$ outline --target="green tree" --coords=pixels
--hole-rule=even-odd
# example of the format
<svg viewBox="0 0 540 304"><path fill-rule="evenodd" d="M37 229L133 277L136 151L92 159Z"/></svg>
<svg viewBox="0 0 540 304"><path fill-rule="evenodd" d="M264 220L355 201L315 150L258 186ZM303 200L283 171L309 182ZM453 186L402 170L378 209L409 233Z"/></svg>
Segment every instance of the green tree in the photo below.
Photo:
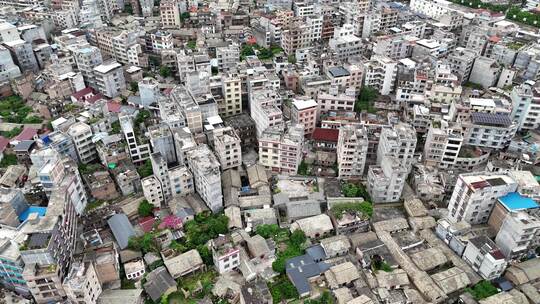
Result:
<svg viewBox="0 0 540 304"><path fill-rule="evenodd" d="M130 90L133 92L137 92L139 90L138 83L136 82L130 82Z"/></svg>
<svg viewBox="0 0 540 304"><path fill-rule="evenodd" d="M152 212L154 208L155 207L151 204L145 199L146 200L141 201L141 202L138 207L138 212L139 216L144 217L146 217L152 215Z"/></svg>
<svg viewBox="0 0 540 304"><path fill-rule="evenodd" d="M22 128L18 127L16 127L8 131L4 131L0 132L2 136L3 136L10 139L18 135L22 132Z"/></svg>
<svg viewBox="0 0 540 304"><path fill-rule="evenodd" d="M302 230L298 229L291 234L290 239L291 244L292 244L299 247L303 245L306 241L307 239L305 234Z"/></svg>
<svg viewBox="0 0 540 304"><path fill-rule="evenodd" d="M254 50L252 46L248 44L244 44L242 47L240 54L240 59L243 60L248 56L250 56L255 55L255 54Z"/></svg>
<svg viewBox="0 0 540 304"><path fill-rule="evenodd" d="M111 134L119 134L121 130L121 128L119 120L116 121L111 124Z"/></svg>
<svg viewBox="0 0 540 304"><path fill-rule="evenodd" d="M261 48L260 50L259 48L259 52L257 56L260 60L265 60L273 58L274 54L270 49L265 48Z"/></svg>
<svg viewBox="0 0 540 304"><path fill-rule="evenodd" d="M484 299L488 297L496 294L499 292L497 288L490 282L488 281L482 280L471 288L466 288L465 290L471 293L476 300L478 301Z"/></svg>
<svg viewBox="0 0 540 304"><path fill-rule="evenodd" d="M302 160L299 165L298 167L297 174L300 175L307 176L309 173L309 165Z"/></svg>
<svg viewBox="0 0 540 304"><path fill-rule="evenodd" d="M131 3L125 3L124 8L124 10L127 14L132 15L133 13L133 8Z"/></svg>
<svg viewBox="0 0 540 304"><path fill-rule="evenodd" d="M180 17L181 22L183 22L188 19L190 18L190 14L189 12L185 12L181 14Z"/></svg>
<svg viewBox="0 0 540 304"><path fill-rule="evenodd" d="M272 238L277 235L277 233L281 230L279 226L276 224L263 224L257 226L255 232L259 235L266 239L268 238Z"/></svg>
<svg viewBox="0 0 540 304"><path fill-rule="evenodd" d="M293 54L289 55L287 58L288 62L292 64L296 64L297 61L295 55Z"/></svg>
<svg viewBox="0 0 540 304"><path fill-rule="evenodd" d="M373 88L368 86L364 86L360 91L357 102L355 104L355 111L359 113L363 111L365 111L369 113L373 113L376 111L373 105L379 94L377 90Z"/></svg>
<svg viewBox="0 0 540 304"><path fill-rule="evenodd" d="M170 68L166 66L162 66L159 71L159 72L161 76L166 78L171 76L172 74L172 73Z"/></svg>
<svg viewBox="0 0 540 304"><path fill-rule="evenodd" d="M359 188L359 187L354 184L350 183L345 183L342 187L342 192L345 197L357 197L358 194L360 189Z"/></svg>
<svg viewBox="0 0 540 304"><path fill-rule="evenodd" d="M194 40L189 40L187 43L187 48L193 50L195 50L197 47L196 41Z"/></svg>
<svg viewBox="0 0 540 304"><path fill-rule="evenodd" d="M0 162L0 168L5 168L12 165L16 165L18 163L16 155L12 154L4 154L4 155L1 161Z"/></svg>

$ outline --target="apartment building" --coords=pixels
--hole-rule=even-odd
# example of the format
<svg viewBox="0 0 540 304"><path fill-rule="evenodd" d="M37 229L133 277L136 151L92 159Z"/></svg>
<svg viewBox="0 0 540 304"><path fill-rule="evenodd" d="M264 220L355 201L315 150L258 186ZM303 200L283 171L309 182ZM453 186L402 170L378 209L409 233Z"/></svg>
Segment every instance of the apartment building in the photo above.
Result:
<svg viewBox="0 0 540 304"><path fill-rule="evenodd" d="M160 184L161 192L162 190L162 195L164 202L168 202L171 199L172 195L171 185L169 177L168 165L166 159L162 156L160 152L153 152L150 157L153 172L153 176L157 179Z"/></svg>
<svg viewBox="0 0 540 304"><path fill-rule="evenodd" d="M350 88L346 89L344 93L340 93L337 86L331 86L328 92L320 92L317 96L316 100L317 100L319 112L319 116L322 115L327 114L332 111L338 111L353 112L356 99L356 91L354 88Z"/></svg>
<svg viewBox="0 0 540 304"><path fill-rule="evenodd" d="M363 20L362 33L362 38L368 38L379 32L382 32L387 30L398 25L398 11L384 4L379 4L370 10L365 16Z"/></svg>
<svg viewBox="0 0 540 304"><path fill-rule="evenodd" d="M8 49L1 45L0 46L0 65L4 67L3 68L0 72L0 82L2 82L13 79L21 75L21 71L19 68L14 62Z"/></svg>
<svg viewBox="0 0 540 304"><path fill-rule="evenodd" d="M221 185L221 181L220 164L213 153L206 144L202 144L191 150L186 152L187 164L193 175L194 182L196 191L207 205L212 212L216 213L223 209L223 197Z"/></svg>
<svg viewBox="0 0 540 304"><path fill-rule="evenodd" d="M180 5L179 1L175 0L163 0L165 1L160 1L159 6L161 25L166 28L178 28L181 26L180 11Z"/></svg>
<svg viewBox="0 0 540 304"><path fill-rule="evenodd" d="M24 264L21 258L19 247L23 243L26 236L22 231L4 224L6 223L4 218L3 235L0 239L0 283L6 288L24 296L31 296L30 292L24 279L22 274L24 268Z"/></svg>
<svg viewBox="0 0 540 304"><path fill-rule="evenodd" d="M225 74L225 75L213 77L211 80L211 90L214 97L218 102L218 112L221 117L230 117L242 113L242 81L238 74Z"/></svg>
<svg viewBox="0 0 540 304"><path fill-rule="evenodd" d="M364 126L360 125L343 125L339 130L337 149L338 177L341 178L359 178L363 176L365 169L365 165L367 156L368 142L368 135Z"/></svg>
<svg viewBox="0 0 540 304"><path fill-rule="evenodd" d="M91 86L95 85L93 69L103 63L102 53L100 49L94 46L89 46L78 48L73 52L73 56L77 66L77 68L81 73L86 83Z"/></svg>
<svg viewBox="0 0 540 304"><path fill-rule="evenodd" d="M436 19L443 15L444 15L456 10L451 8L451 2L444 0L434 0L436 1L428 0L412 0L410 3L410 8L413 12L420 13L434 19Z"/></svg>
<svg viewBox="0 0 540 304"><path fill-rule="evenodd" d="M261 135L259 138L259 163L273 172L288 174L296 174L303 155L304 131L303 125L288 125L284 130L282 126L275 126L267 128Z"/></svg>
<svg viewBox="0 0 540 304"><path fill-rule="evenodd" d="M475 60L470 74L469 81L470 82L481 85L485 89L492 87L496 85L500 75L501 71L501 67L498 62L494 59L489 58L481 56L476 58Z"/></svg>
<svg viewBox="0 0 540 304"><path fill-rule="evenodd" d="M477 56L475 52L466 48L457 48L447 56L448 66L453 74L458 76L462 85L468 81L472 71L474 62Z"/></svg>
<svg viewBox="0 0 540 304"><path fill-rule="evenodd" d="M160 92L159 83L155 78L146 77L138 82L139 93L140 99L140 103L143 107L147 108L153 103L160 97Z"/></svg>
<svg viewBox="0 0 540 304"><path fill-rule="evenodd" d="M81 122L77 122L72 125L68 129L67 133L73 140L77 153L80 162L84 164L90 163L97 158L97 153L95 147L95 145L92 141L93 134L91 126Z"/></svg>
<svg viewBox="0 0 540 304"><path fill-rule="evenodd" d="M70 178L65 178L51 195L46 215L42 217L34 216L26 222L24 229L28 236L26 240L24 249L20 250L22 259L24 263L23 277L32 295L37 303L47 303L60 301L67 295L62 285L63 280L66 275L71 264L74 252L77 227L76 205L80 192L84 192L81 185L75 186ZM77 170L75 164L67 162L65 164L71 173Z"/></svg>
<svg viewBox="0 0 540 304"><path fill-rule="evenodd" d="M394 90L394 86L396 78L397 72L397 62L388 57L384 56L375 55L366 63L365 70L365 78L364 85L372 87L376 89L379 93L383 95L387 95Z"/></svg>
<svg viewBox="0 0 540 304"><path fill-rule="evenodd" d="M234 269L240 266L240 248L232 243L228 236L221 236L217 238L210 241L210 248L212 249L212 253L214 265L216 269L220 274L225 273Z"/></svg>
<svg viewBox="0 0 540 304"><path fill-rule="evenodd" d="M152 175L141 179L141 182L144 198L151 204L157 208L161 208L162 204L164 204L165 200L163 193L163 189L159 180L156 176Z"/></svg>
<svg viewBox="0 0 540 304"><path fill-rule="evenodd" d="M218 66L219 71L224 72L230 72L235 70L240 60L240 49L238 45L233 45L218 47L216 49L216 55Z"/></svg>
<svg viewBox="0 0 540 304"><path fill-rule="evenodd" d="M468 264L485 280L493 280L501 276L505 269L506 269L507 263L504 256L501 251L493 241L484 235L471 238L467 243L465 250L462 257L464 261Z"/></svg>
<svg viewBox="0 0 540 304"><path fill-rule="evenodd" d="M359 93L362 86L364 72L362 66L354 64L350 64L342 66L335 66L329 67L326 71L326 75L330 81L330 85L339 87L340 91L345 91L348 89L354 89L356 93Z"/></svg>
<svg viewBox="0 0 540 304"><path fill-rule="evenodd" d="M193 176L187 167L183 166L177 166L169 169L169 178L171 186L172 195L173 197L177 196L190 194L194 192L194 187Z"/></svg>
<svg viewBox="0 0 540 304"><path fill-rule="evenodd" d="M380 165L370 166L368 170L367 183L367 189L371 197L373 203L390 203L399 201L407 176L408 172L407 168L403 166L400 159L390 154L385 154L380 161Z"/></svg>
<svg viewBox="0 0 540 304"><path fill-rule="evenodd" d="M132 116L128 115L121 115L119 119L123 134L128 145L128 149L130 154L131 160L135 163L140 163L144 161L150 157L150 146L147 141L146 137L141 136L140 132L140 126L133 126Z"/></svg>
<svg viewBox="0 0 540 304"><path fill-rule="evenodd" d="M343 60L356 56L360 56L362 49L362 40L354 34L354 29L353 25L349 24L345 24L342 28L336 28L334 31L334 35L329 41L329 46L331 50L335 53L338 59Z"/></svg>
<svg viewBox="0 0 540 304"><path fill-rule="evenodd" d="M171 50L174 46L172 33L162 30L154 30L147 36L146 43L146 50L159 54L164 50Z"/></svg>
<svg viewBox="0 0 540 304"><path fill-rule="evenodd" d="M257 138L261 137L263 132L268 128L281 125L283 121L283 115L281 109L277 106L279 97L271 90L266 89L254 91L250 96L250 114L255 123L256 127Z"/></svg>
<svg viewBox="0 0 540 304"><path fill-rule="evenodd" d="M460 125L449 125L443 121L438 124L432 124L428 131L424 146L423 155L423 160L425 164L441 168L452 168L456 163L463 141L463 133Z"/></svg>
<svg viewBox="0 0 540 304"><path fill-rule="evenodd" d="M501 251L508 260L519 260L526 257L540 245L540 219L533 212L518 211L508 213L502 223L495 240Z"/></svg>
<svg viewBox="0 0 540 304"><path fill-rule="evenodd" d="M203 130L203 116L202 111L200 107L195 100L190 92L184 86L180 85L174 88L171 92L170 96L171 100L175 103L178 109L176 111L180 113L187 127L194 133L201 133Z"/></svg>
<svg viewBox="0 0 540 304"><path fill-rule="evenodd" d="M148 135L151 147L154 153L159 152L161 156L165 161L166 164L176 163L177 159L174 140L173 135L169 127L165 124L160 124L156 125L153 125L148 128Z"/></svg>
<svg viewBox="0 0 540 304"><path fill-rule="evenodd" d="M120 31L105 27L100 29L94 30L91 32L93 41L94 41L96 46L100 49L104 57L111 57L120 63L127 65L132 65L141 66L143 62L142 60L143 52L141 46L138 42L139 32L134 30L130 31L122 30Z"/></svg>
<svg viewBox="0 0 540 304"><path fill-rule="evenodd" d="M318 105L316 101L312 99L293 99L291 105L291 119L293 123L298 124L302 124L304 127L304 132L305 136L310 136L315 129L318 118Z"/></svg>
<svg viewBox="0 0 540 304"><path fill-rule="evenodd" d="M218 160L221 165L222 171L240 166L242 163L242 159L241 140L234 129L230 127L221 127L210 131L209 138L210 136L210 144L212 145L215 152Z"/></svg>
<svg viewBox="0 0 540 304"><path fill-rule="evenodd" d="M506 174L494 173L470 173L459 175L448 205L449 213L449 219L455 222L464 221L472 225L487 223L489 217L497 199L517 189L517 183Z"/></svg>
<svg viewBox="0 0 540 304"><path fill-rule="evenodd" d="M470 122L463 123L465 143L469 145L497 149L503 149L509 145L517 130L517 124L511 120L510 115L497 113L474 112L470 114Z"/></svg>
<svg viewBox="0 0 540 304"><path fill-rule="evenodd" d="M540 91L536 88L534 86L533 82L528 81L518 86L514 86L511 93L512 109L511 117L513 121L517 123L518 130L527 130L538 129L540 126Z"/></svg>
<svg viewBox="0 0 540 304"><path fill-rule="evenodd" d="M122 90L126 89L126 82L125 82L123 69L121 64L113 60L111 60L94 67L93 72L95 84L95 88L101 93L106 96L110 98L116 97L120 94Z"/></svg>
<svg viewBox="0 0 540 304"><path fill-rule="evenodd" d="M31 71L35 73L39 72L39 66L33 51L32 44L21 39L16 40L3 42L4 47L10 51L12 57L21 70L21 72Z"/></svg>
<svg viewBox="0 0 540 304"><path fill-rule="evenodd" d="M411 125L404 123L399 123L390 128L383 128L381 131L379 143L377 151L377 160L379 165L380 165L384 156L390 156L395 157L408 172L414 163L414 153L417 141L416 132Z"/></svg>
<svg viewBox="0 0 540 304"><path fill-rule="evenodd" d="M85 262L77 261L72 264L68 274L64 279L63 285L67 298L74 303L85 303L94 304L98 303L98 299L102 291L101 284L99 280L94 266L92 262Z"/></svg>

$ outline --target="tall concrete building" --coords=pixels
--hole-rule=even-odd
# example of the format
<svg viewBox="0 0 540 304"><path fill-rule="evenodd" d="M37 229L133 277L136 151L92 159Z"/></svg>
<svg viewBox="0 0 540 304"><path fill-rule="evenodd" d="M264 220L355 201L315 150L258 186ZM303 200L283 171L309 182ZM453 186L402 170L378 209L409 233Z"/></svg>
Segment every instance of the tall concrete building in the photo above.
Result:
<svg viewBox="0 0 540 304"><path fill-rule="evenodd" d="M367 189L371 197L373 203L390 203L399 201L408 173L407 168L403 166L400 159L392 155L388 154L383 156L380 162L380 165L370 166L368 170L367 183Z"/></svg>
<svg viewBox="0 0 540 304"><path fill-rule="evenodd" d="M293 123L298 124L302 124L304 127L304 132L305 136L310 136L313 132L315 128L318 118L318 105L316 101L312 99L293 99L291 107L291 119Z"/></svg>
<svg viewBox="0 0 540 304"><path fill-rule="evenodd" d="M415 130L411 125L404 123L399 123L390 128L383 128L381 132L377 155L378 164L381 165L384 156L390 156L395 157L405 169L409 172L414 162L414 152L416 147L417 139Z"/></svg>
<svg viewBox="0 0 540 304"><path fill-rule="evenodd" d="M218 63L218 69L223 72L228 72L235 69L240 60L240 49L238 45L228 45L230 46L218 47L216 49L216 56Z"/></svg>
<svg viewBox="0 0 540 304"><path fill-rule="evenodd" d="M165 1L160 1L159 8L161 23L162 26L166 28L179 28L181 25L179 1L175 0L163 0Z"/></svg>
<svg viewBox="0 0 540 304"><path fill-rule="evenodd" d="M108 97L111 98L117 97L121 92L122 90L126 89L126 82L125 82L123 69L121 64L113 60L104 63L93 68L93 72L95 83L95 87L99 92Z"/></svg>
<svg viewBox="0 0 540 304"><path fill-rule="evenodd" d="M175 145L173 135L169 127L165 124L160 124L158 125L153 125L148 128L148 132L151 146L154 153L159 152L161 156L166 162L166 164L172 164L177 162L176 156Z"/></svg>
<svg viewBox="0 0 540 304"><path fill-rule="evenodd" d="M496 173L469 173L459 175L448 205L449 215L449 219L455 222L464 221L470 224L486 224L497 199L517 189L517 183L506 174Z"/></svg>
<svg viewBox="0 0 540 304"><path fill-rule="evenodd" d="M95 147L95 143L92 142L93 133L92 132L92 128L88 125L81 122L77 122L69 127L67 133L73 140L77 153L80 162L84 164L90 163L97 158L97 153Z"/></svg>
<svg viewBox="0 0 540 304"><path fill-rule="evenodd" d="M78 69L81 73L86 83L91 86L95 85L94 74L93 69L103 63L102 55L100 49L94 46L88 45L77 49L73 52L73 56Z"/></svg>
<svg viewBox="0 0 540 304"><path fill-rule="evenodd" d="M210 144L213 148L216 154L222 170L225 170L238 167L242 164L242 159L241 140L234 129L230 127L221 127L210 131Z"/></svg>
<svg viewBox="0 0 540 304"><path fill-rule="evenodd" d="M534 83L532 81L528 81L518 86L514 86L511 93L512 109L511 117L514 122L517 123L518 130L527 130L538 129L540 126L540 91L534 87Z"/></svg>
<svg viewBox="0 0 540 304"><path fill-rule="evenodd" d="M186 152L187 164L193 175L194 182L196 191L207 205L213 213L217 213L223 209L223 197L221 185L221 181L220 164L213 153L207 145L202 144L190 151Z"/></svg>
<svg viewBox="0 0 540 304"><path fill-rule="evenodd" d="M259 163L273 172L288 174L296 174L303 156L304 132L303 125L288 125L285 130L282 126L274 126L266 129L259 138Z"/></svg>
<svg viewBox="0 0 540 304"><path fill-rule="evenodd" d="M372 56L371 60L366 63L365 72L365 78L364 85L369 86L374 88L378 91L383 95L387 95L393 91L397 73L397 62L393 60L388 57L376 55Z"/></svg>
<svg viewBox="0 0 540 304"><path fill-rule="evenodd" d="M21 39L18 40L8 41L3 43L5 47L9 50L14 61L22 72L29 71L36 73L39 71L39 66L33 51L32 44Z"/></svg>
<svg viewBox="0 0 540 304"><path fill-rule="evenodd" d="M148 77L139 81L138 84L140 99L140 103L143 107L148 108L152 103L156 102L160 95L159 82L153 78Z"/></svg>
<svg viewBox="0 0 540 304"><path fill-rule="evenodd" d="M445 122L440 122L439 125L432 124L428 131L424 146L423 155L423 159L424 163L441 168L450 168L455 165L463 142L463 132L461 126L458 125L454 126L450 126Z"/></svg>
<svg viewBox="0 0 540 304"><path fill-rule="evenodd" d="M368 146L368 135L365 127L358 125L343 125L339 130L337 149L338 177L341 178L358 178L362 177L364 173Z"/></svg>
<svg viewBox="0 0 540 304"><path fill-rule="evenodd" d="M139 126L133 126L133 121L132 116L128 115L121 115L119 119L123 134L128 145L128 149L130 154L131 160L135 163L140 163L144 161L150 157L150 146L146 137L142 136Z"/></svg>
<svg viewBox="0 0 540 304"><path fill-rule="evenodd" d="M19 67L15 64L8 49L1 45L0 46L0 64L3 68L0 71L0 83L17 77L21 75L21 71Z"/></svg>
<svg viewBox="0 0 540 304"><path fill-rule="evenodd" d="M170 183L168 166L166 160L160 152L153 152L150 158L154 175L155 178L159 181L161 190L163 195L164 202L168 202L172 196L171 183Z"/></svg>
<svg viewBox="0 0 540 304"><path fill-rule="evenodd" d="M501 226L497 234L495 241L508 260L518 260L527 256L537 248L540 244L540 220L537 215L531 214L524 211L514 212L508 213Z"/></svg>
<svg viewBox="0 0 540 304"><path fill-rule="evenodd" d="M93 262L88 262L76 261L71 266L68 275L64 278L63 285L64 289L69 300L75 303L81 302L90 304L94 304L98 303L98 299L102 291L102 288L95 268Z"/></svg>

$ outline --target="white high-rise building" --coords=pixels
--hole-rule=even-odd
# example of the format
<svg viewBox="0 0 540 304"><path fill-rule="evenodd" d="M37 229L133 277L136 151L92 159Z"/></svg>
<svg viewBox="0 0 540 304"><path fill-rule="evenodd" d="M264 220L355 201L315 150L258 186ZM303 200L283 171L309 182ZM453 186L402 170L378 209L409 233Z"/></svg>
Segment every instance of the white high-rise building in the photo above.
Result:
<svg viewBox="0 0 540 304"><path fill-rule="evenodd" d="M91 86L94 86L95 84L93 69L97 66L102 65L103 61L102 55L100 49L94 46L87 45L77 49L73 52L73 56L75 61L77 65L77 68L81 73L86 83Z"/></svg>
<svg viewBox="0 0 540 304"><path fill-rule="evenodd" d="M93 133L92 132L92 128L88 125L84 123L80 122L76 122L70 126L67 133L72 138L76 148L77 154L81 163L85 164L89 163L97 158L97 153L95 147L95 143L92 142Z"/></svg>
<svg viewBox="0 0 540 304"><path fill-rule="evenodd" d="M161 124L157 125L153 125L148 128L148 133L153 153L159 152L168 165L177 162L176 156L175 145L173 135L169 127L165 124Z"/></svg>
<svg viewBox="0 0 540 304"><path fill-rule="evenodd" d="M455 222L464 221L470 224L482 224L487 223L489 217L498 198L517 190L517 184L513 179L506 174L496 173L489 173L472 173L459 175L454 189L448 205L449 215L449 219Z"/></svg>
<svg viewBox="0 0 540 304"><path fill-rule="evenodd" d="M366 63L365 72L365 79L364 84L367 86L373 87L383 95L387 95L393 91L397 73L397 62L386 56L374 55L371 60Z"/></svg>
<svg viewBox="0 0 540 304"><path fill-rule="evenodd" d="M257 90L250 94L250 106L251 116L255 122L256 125L257 137L260 137L264 131L270 127L278 126L282 124L283 120L282 110L277 106L279 97L271 90L265 89L263 90Z"/></svg>
<svg viewBox="0 0 540 304"><path fill-rule="evenodd" d="M303 125L297 125L288 125L285 131L281 125L270 127L265 130L259 138L259 163L273 172L277 172L287 174L296 174L303 156L304 132Z"/></svg>
<svg viewBox="0 0 540 304"><path fill-rule="evenodd" d="M391 155L384 155L381 160L379 166L370 166L368 170L367 185L367 189L371 197L373 203L390 203L399 201L407 176L407 168L402 165L400 159Z"/></svg>
<svg viewBox="0 0 540 304"><path fill-rule="evenodd" d="M339 132L337 148L338 178L359 178L363 176L365 167L368 145L368 136L366 129L361 125L345 125L340 128Z"/></svg>
<svg viewBox="0 0 540 304"><path fill-rule="evenodd" d="M410 172L414 159L414 152L416 147L417 139L415 130L411 125L404 123L399 123L390 128L383 128L381 132L377 153L378 164L381 165L384 156L390 156L395 157L406 170Z"/></svg>
<svg viewBox="0 0 540 304"><path fill-rule="evenodd" d="M508 213L501 226L495 240L500 249L507 259L520 259L526 256L540 245L540 219L536 216L523 211L522 211Z"/></svg>
<svg viewBox="0 0 540 304"><path fill-rule="evenodd" d="M426 164L442 168L450 168L455 165L463 142L463 136L461 126L448 126L445 121L438 123L442 126L430 126L425 142L423 154L423 160Z"/></svg>
<svg viewBox="0 0 540 304"><path fill-rule="evenodd" d="M242 161L241 140L233 128L229 127L224 127L222 128L217 128L211 131L211 144L213 147L219 161L221 165L221 169L224 170L237 167L241 165Z"/></svg>
<svg viewBox="0 0 540 304"><path fill-rule="evenodd" d="M139 163L146 160L150 157L150 146L146 137L142 136L138 126L133 126L132 116L128 115L120 115L119 119L123 134L128 145L128 149L130 154L131 160L135 163Z"/></svg>
<svg viewBox="0 0 540 304"><path fill-rule="evenodd" d="M514 86L511 93L512 107L511 119L518 124L518 130L525 129L538 129L540 126L540 91L534 87L534 82L528 81L518 86Z"/></svg>
<svg viewBox="0 0 540 304"><path fill-rule="evenodd" d="M147 109L149 105L157 101L159 95L160 96L159 82L153 78L148 77L139 81L138 84L140 99L140 104Z"/></svg>
<svg viewBox="0 0 540 304"><path fill-rule="evenodd" d="M220 164L213 153L206 144L202 144L191 150L186 152L187 163L189 168L193 174L195 189L213 213L217 213L223 209L223 198L221 182Z"/></svg>
<svg viewBox="0 0 540 304"><path fill-rule="evenodd" d="M93 71L95 83L95 87L99 92L108 97L113 98L119 95L122 90L126 89L126 83L124 77L124 73L121 64L113 60L112 60L95 67Z"/></svg>

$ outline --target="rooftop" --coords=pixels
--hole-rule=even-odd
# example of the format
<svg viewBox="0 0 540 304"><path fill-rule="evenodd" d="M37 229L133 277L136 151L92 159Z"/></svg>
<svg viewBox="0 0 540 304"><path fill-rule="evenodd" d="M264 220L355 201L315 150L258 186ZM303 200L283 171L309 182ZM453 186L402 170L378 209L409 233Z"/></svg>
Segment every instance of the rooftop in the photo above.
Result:
<svg viewBox="0 0 540 304"><path fill-rule="evenodd" d="M517 192L511 192L506 195L499 198L499 201L503 204L505 208L511 211L515 211L519 210L539 208L540 206L532 198L526 197L522 195Z"/></svg>

